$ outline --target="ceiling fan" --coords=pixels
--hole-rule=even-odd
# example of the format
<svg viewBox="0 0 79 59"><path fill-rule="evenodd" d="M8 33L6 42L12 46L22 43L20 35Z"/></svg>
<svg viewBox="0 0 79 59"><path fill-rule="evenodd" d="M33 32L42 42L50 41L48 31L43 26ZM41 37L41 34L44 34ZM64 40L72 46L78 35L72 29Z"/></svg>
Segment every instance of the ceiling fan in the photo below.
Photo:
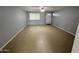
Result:
<svg viewBox="0 0 79 59"><path fill-rule="evenodd" d="M41 6L40 9L41 12L45 12L45 11L47 8L48 7Z"/></svg>

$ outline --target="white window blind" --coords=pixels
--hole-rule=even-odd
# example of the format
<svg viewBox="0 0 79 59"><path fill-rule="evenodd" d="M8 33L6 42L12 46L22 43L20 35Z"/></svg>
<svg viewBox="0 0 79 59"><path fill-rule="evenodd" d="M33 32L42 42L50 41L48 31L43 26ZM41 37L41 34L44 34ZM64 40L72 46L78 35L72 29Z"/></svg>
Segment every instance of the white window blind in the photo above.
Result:
<svg viewBox="0 0 79 59"><path fill-rule="evenodd" d="M40 20L40 13L29 13L29 19L32 20Z"/></svg>

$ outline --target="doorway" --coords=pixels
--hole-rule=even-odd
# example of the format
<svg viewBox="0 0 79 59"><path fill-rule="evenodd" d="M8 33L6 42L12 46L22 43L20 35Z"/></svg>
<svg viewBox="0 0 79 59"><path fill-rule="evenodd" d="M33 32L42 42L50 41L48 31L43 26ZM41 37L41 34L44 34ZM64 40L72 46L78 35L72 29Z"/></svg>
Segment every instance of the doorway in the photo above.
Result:
<svg viewBox="0 0 79 59"><path fill-rule="evenodd" d="M51 13L46 13L46 23L47 25L51 25L52 24Z"/></svg>

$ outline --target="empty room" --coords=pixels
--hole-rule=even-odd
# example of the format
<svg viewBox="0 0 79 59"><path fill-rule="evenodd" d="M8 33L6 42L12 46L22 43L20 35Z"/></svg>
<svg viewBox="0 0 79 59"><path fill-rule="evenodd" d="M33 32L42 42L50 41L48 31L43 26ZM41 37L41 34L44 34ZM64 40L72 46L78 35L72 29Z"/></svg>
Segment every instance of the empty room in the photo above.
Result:
<svg viewBox="0 0 79 59"><path fill-rule="evenodd" d="M79 21L79 6L0 6L0 52L3 53L70 53L79 52L79 33L78 35L79 29L78 25Z"/></svg>

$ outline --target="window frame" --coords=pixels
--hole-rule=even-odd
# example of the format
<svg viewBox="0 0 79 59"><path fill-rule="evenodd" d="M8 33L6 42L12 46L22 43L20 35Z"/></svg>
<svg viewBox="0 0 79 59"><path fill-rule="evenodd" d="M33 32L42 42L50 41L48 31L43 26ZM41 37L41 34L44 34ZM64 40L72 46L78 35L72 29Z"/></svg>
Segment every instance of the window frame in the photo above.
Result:
<svg viewBox="0 0 79 59"><path fill-rule="evenodd" d="M38 12L30 12L29 15L29 20L34 21L32 20L40 20L40 13ZM31 13L32 14L37 14L35 15L32 15L35 17L32 17ZM35 16L37 15L38 15L39 16ZM36 17L36 19L34 18Z"/></svg>

